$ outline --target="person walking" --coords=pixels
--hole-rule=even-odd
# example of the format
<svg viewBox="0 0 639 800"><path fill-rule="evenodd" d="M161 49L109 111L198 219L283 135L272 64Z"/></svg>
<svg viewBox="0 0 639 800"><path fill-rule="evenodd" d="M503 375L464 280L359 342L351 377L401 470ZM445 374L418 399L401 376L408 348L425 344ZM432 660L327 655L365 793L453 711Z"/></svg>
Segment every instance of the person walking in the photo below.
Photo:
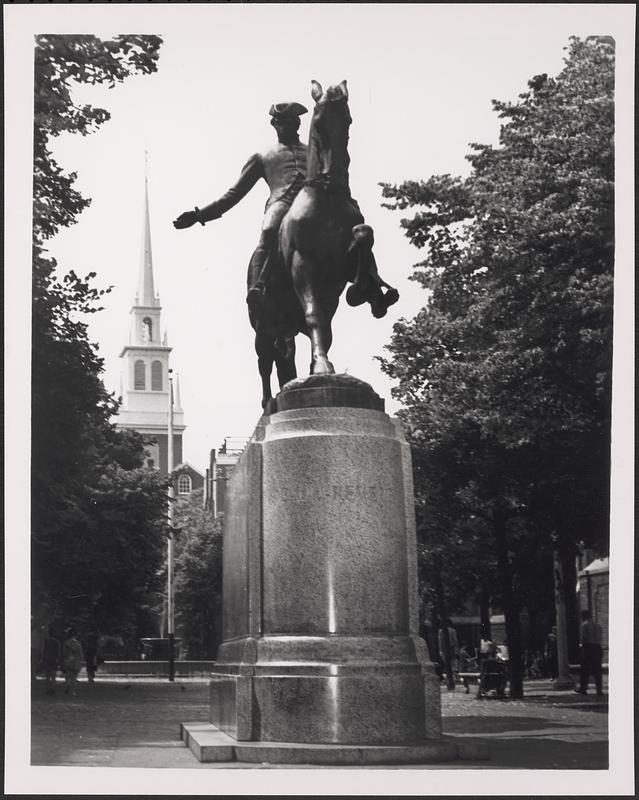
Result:
<svg viewBox="0 0 639 800"><path fill-rule="evenodd" d="M42 670L44 674L47 686L45 694L50 695L55 694L56 678L57 670L60 664L61 650L60 642L55 635L54 627L49 627L47 636L44 641L42 653Z"/></svg>
<svg viewBox="0 0 639 800"><path fill-rule="evenodd" d="M450 617L445 620L446 632L442 626L438 632L438 647L445 671L448 673L448 663L450 663L451 674L451 678L454 683L459 670L458 661L459 648L457 635Z"/></svg>
<svg viewBox="0 0 639 800"><path fill-rule="evenodd" d="M84 651L86 670L89 683L93 683L95 678L95 674L98 668L98 657L99 653L98 644L98 637L96 634L92 634L88 637L86 646Z"/></svg>
<svg viewBox="0 0 639 800"><path fill-rule="evenodd" d="M545 655L547 670L552 681L558 677L558 646L557 627L553 626L546 640Z"/></svg>
<svg viewBox="0 0 639 800"><path fill-rule="evenodd" d="M593 675L597 695L603 695L602 682L602 627L592 619L590 610L582 610L581 615L582 622L580 629L581 654L580 687L574 691L586 695L590 676Z"/></svg>
<svg viewBox="0 0 639 800"><path fill-rule="evenodd" d="M65 639L62 646L62 665L66 681L65 694L76 695L75 688L78 675L82 667L84 656L81 645L76 636L73 628L68 628L65 632Z"/></svg>

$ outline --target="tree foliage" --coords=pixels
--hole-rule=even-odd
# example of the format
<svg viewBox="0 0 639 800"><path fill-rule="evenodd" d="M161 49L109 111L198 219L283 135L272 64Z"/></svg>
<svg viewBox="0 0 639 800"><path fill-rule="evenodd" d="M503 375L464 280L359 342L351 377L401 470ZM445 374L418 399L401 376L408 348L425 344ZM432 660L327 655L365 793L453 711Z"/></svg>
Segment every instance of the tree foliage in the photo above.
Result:
<svg viewBox="0 0 639 800"><path fill-rule="evenodd" d="M424 516L427 540L433 530L428 516L447 515L448 531L459 529L460 509L484 520L492 534L487 543L497 560L498 594L505 607L509 639L519 637L516 621L520 597L515 589L547 559L550 548L557 545L569 559L579 539L600 550L607 548L608 526L614 231L614 44L608 37L590 37L584 41L572 37L563 69L557 77L535 76L516 103L492 102L502 122L499 147L471 144L471 175L464 179L447 175L382 187L388 209L416 209L413 217L400 222L412 244L428 253L412 275L430 294L426 307L411 320L399 320L382 368L399 383L393 393L404 403L403 416L419 467L416 479L417 493L430 512ZM523 563L518 554L526 550L531 557Z"/></svg>
<svg viewBox="0 0 639 800"><path fill-rule="evenodd" d="M187 500L181 500L177 505L175 515L178 530L175 567L176 613L179 632L191 658L214 659L221 635L219 625L222 597L222 557L223 533L220 519L214 519L209 511L203 507L202 491L198 490Z"/></svg>
<svg viewBox="0 0 639 800"><path fill-rule="evenodd" d="M142 471L143 444L139 436L116 431L110 420L118 406L101 381L103 363L88 335L85 315L99 311L101 298L108 291L94 286L94 271L81 278L73 268L63 273L44 246L60 229L73 224L90 202L75 189L76 173L64 171L51 153L51 138L63 134L89 134L109 119L109 111L89 105L75 106L73 84L117 83L136 73L147 74L156 70L160 40L157 36L120 36L109 42L93 36L42 35L35 40L32 355L32 551L34 608L92 623L129 629L146 592L152 590L164 543L164 486L155 474Z"/></svg>

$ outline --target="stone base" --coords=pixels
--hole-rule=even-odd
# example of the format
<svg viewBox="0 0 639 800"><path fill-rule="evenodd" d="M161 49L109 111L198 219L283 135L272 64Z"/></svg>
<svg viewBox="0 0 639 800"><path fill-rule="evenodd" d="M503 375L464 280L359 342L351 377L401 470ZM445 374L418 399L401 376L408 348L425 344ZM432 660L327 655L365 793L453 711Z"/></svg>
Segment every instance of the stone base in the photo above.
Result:
<svg viewBox="0 0 639 800"><path fill-rule="evenodd" d="M296 742L301 744L394 745L434 738L442 734L438 725L426 726L427 719L435 722L433 711L426 708L425 698L430 692L431 664L419 664L411 639L375 637L360 638L340 637L326 641L321 637L302 639L292 643L287 636L284 641L261 640L257 646L258 658L255 664L244 663L216 665L211 675L209 722L238 741ZM269 655L280 650L285 654L288 647L289 660L269 661ZM308 661L302 661L300 650L304 644L309 654Z"/></svg>
<svg viewBox="0 0 639 800"><path fill-rule="evenodd" d="M270 415L263 417L234 469L226 493L223 562L223 638L211 676L208 723L183 727L183 736L200 759L312 764L432 763L459 759L459 743L441 738L440 689L423 639L418 636L417 551L410 451L397 422L384 413L382 399L365 383L349 375L313 376L289 382L277 396Z"/></svg>
<svg viewBox="0 0 639 800"><path fill-rule="evenodd" d="M449 739L427 740L399 745L337 745L258 741L240 742L227 735L211 723L192 722L180 724L181 739L202 763L230 762L340 766L356 766L398 764L438 764L460 760L485 760L490 757L488 747L482 742L460 742Z"/></svg>

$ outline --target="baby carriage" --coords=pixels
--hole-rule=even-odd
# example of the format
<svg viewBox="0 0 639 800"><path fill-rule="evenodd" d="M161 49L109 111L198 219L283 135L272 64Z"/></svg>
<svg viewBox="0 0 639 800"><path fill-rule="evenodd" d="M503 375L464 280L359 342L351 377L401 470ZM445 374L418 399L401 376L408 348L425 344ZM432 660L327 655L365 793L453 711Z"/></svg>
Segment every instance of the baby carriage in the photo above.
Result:
<svg viewBox="0 0 639 800"><path fill-rule="evenodd" d="M477 698L481 698L487 696L488 692L495 691L499 699L504 698L505 694L505 690L508 680L508 673L507 664L503 661L497 660L492 653L491 656L483 660L481 667L477 694Z"/></svg>

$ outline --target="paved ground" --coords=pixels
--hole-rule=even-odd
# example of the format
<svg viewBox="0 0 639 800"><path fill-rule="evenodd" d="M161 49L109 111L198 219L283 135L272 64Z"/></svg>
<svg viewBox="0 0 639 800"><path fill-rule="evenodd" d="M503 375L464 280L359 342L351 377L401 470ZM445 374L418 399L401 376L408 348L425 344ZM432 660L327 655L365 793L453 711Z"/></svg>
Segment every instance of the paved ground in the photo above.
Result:
<svg viewBox="0 0 639 800"><path fill-rule="evenodd" d="M268 765L226 764L200 764L179 739L179 722L207 720L208 690L204 679L180 679L173 683L159 679L134 679L102 678L91 685L81 680L75 697L65 696L61 682L55 696L47 696L41 679L34 683L32 694L32 765L193 768L198 769L268 768ZM524 700L476 699L473 691L466 695L462 687L454 692L442 691L444 734L450 736L462 736L490 743L491 761L455 762L448 765L427 766L432 769L606 769L608 765L608 728L607 697L553 691L546 680L526 683Z"/></svg>

